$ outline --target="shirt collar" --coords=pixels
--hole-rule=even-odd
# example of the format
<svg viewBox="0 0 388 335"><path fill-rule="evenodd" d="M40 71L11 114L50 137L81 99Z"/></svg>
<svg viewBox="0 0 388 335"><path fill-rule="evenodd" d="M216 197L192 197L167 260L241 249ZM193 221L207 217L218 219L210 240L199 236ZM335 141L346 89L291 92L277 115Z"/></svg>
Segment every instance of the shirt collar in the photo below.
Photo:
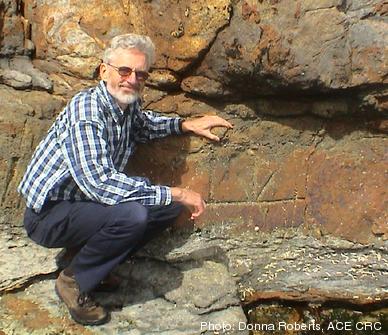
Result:
<svg viewBox="0 0 388 335"><path fill-rule="evenodd" d="M135 110L140 108L141 103L140 99L137 100L133 103L129 104L126 110L122 110L113 96L107 91L106 83L102 80L101 79L97 87L97 90L104 103L112 112L113 117L118 121L122 119L125 115L130 114Z"/></svg>

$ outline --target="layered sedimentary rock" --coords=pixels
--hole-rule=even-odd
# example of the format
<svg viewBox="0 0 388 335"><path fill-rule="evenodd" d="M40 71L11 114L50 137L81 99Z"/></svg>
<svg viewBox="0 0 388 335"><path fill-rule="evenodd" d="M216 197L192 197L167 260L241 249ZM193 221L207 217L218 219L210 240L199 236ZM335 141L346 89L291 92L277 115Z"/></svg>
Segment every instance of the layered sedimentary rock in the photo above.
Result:
<svg viewBox="0 0 388 335"><path fill-rule="evenodd" d="M16 187L35 148L56 116L74 93L97 82L96 70L100 64L103 50L110 38L118 34L132 32L150 35L157 47L157 59L144 95L144 105L167 114L190 118L209 114L223 116L235 125L232 130L214 129L221 139L219 144L191 136L161 140L150 146L141 146L128 167L128 173L148 176L156 183L188 187L201 193L208 203L206 214L197 222L197 229L203 230L230 225L234 228L227 238L238 241L247 231L255 240L257 231L272 235L279 229L316 231L317 240L332 236L355 243L361 243L375 251L385 255L388 235L387 173L388 41L388 2L372 0L344 0L168 1L108 1L2 0L0 6L0 201L2 229L11 241L23 234L20 228L24 204L16 192ZM252 299L285 298L278 292L287 292L288 297L307 288L298 286L296 275L294 288L281 285L268 294L264 276L253 269L253 274L239 274L239 282ZM26 283L40 272L28 271L20 276L1 278L4 288ZM248 253L238 256L245 260L252 259L257 270L263 264L260 257ZM342 282L319 297L336 297ZM383 294L374 296L384 300L387 288L373 282ZM327 254L325 242L311 246ZM264 281L249 285L250 276L257 276ZM355 286L362 293L365 282L355 280ZM363 271L373 268L374 264L366 262ZM324 273L319 274L317 283L324 282ZM315 298L313 293L296 299ZM41 274L53 271L50 265ZM349 272L351 268L344 265L343 272ZM289 268L290 264L282 262L281 267ZM337 271L326 270L334 277ZM386 267L379 270L386 274Z"/></svg>

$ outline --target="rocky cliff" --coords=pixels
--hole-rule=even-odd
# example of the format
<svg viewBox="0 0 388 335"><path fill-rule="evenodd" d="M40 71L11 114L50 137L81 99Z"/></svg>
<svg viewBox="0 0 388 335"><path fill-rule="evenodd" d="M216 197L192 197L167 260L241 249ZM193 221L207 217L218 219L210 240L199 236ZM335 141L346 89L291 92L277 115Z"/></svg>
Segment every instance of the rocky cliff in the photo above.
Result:
<svg viewBox="0 0 388 335"><path fill-rule="evenodd" d="M189 187L203 194L208 204L207 214L196 223L195 233L180 240L178 231L164 238L172 243L167 251L163 245L136 260L142 270L138 276L126 268L118 270L128 282L117 299L123 299L125 307L110 330L133 334L150 334L155 327L150 304L158 302L161 313L171 317L178 311L175 321L165 321L155 333L178 334L198 334L198 322L246 322L264 302L293 301L304 303L345 302L374 309L388 300L387 274L388 202L387 192L388 72L388 2L372 0L236 0L186 1L120 0L84 2L79 0L1 0L0 5L0 196L2 249L4 257L0 286L2 291L21 290L17 295L5 295L0 302L0 307L9 317L0 326L6 329L40 327L26 319L14 305L20 299L26 311L49 308L53 302L51 273L55 272L55 264L49 259L52 252L31 246L20 227L24 203L16 193L16 188L34 149L66 102L78 90L97 83L96 73L105 43L116 34L131 32L147 34L154 40L159 52L143 99L146 106L170 115L189 117L208 114L218 114L234 124L233 131L216 130L222 139L217 145L195 137L169 138L141 148L128 166L128 173L149 176L156 183ZM152 291L145 287L137 296L130 290L131 284L141 282L150 270L157 273L166 271L176 278L169 287L166 279L151 279ZM41 261L38 267L31 265L32 249ZM43 293L49 297L45 302L27 299ZM223 288L216 295L213 287L218 277ZM140 321L134 326L125 323L126 315ZM59 320L63 312L58 310L46 315ZM144 314L137 312L133 300L145 310ZM206 287L195 286L200 279ZM194 298L189 291L194 288L197 293ZM18 262L27 262L21 270Z"/></svg>

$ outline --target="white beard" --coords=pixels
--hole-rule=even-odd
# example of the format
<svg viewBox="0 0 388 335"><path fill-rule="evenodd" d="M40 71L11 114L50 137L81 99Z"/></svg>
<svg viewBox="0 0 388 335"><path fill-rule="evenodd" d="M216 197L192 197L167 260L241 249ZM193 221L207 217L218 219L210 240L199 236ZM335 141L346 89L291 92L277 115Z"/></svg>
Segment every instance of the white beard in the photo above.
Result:
<svg viewBox="0 0 388 335"><path fill-rule="evenodd" d="M114 94L112 94L115 99L121 104L127 105L130 104L134 103L139 97L140 96L136 93L125 94L118 92Z"/></svg>

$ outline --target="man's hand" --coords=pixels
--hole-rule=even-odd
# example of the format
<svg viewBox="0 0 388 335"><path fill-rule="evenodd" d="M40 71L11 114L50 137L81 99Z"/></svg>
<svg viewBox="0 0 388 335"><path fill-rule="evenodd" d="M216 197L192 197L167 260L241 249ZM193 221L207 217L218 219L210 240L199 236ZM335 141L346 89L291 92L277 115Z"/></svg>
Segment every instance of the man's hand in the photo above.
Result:
<svg viewBox="0 0 388 335"><path fill-rule="evenodd" d="M171 187L171 192L173 200L181 203L190 209L191 213L191 219L193 220L198 217L204 212L205 208L205 203L200 194L193 191L181 188L175 187Z"/></svg>
<svg viewBox="0 0 388 335"><path fill-rule="evenodd" d="M196 134L210 139L210 140L219 141L219 137L211 133L211 129L214 127L225 127L230 129L234 127L229 122L222 118L218 116L203 116L203 117L191 120L185 120L182 124L182 128L183 132L192 132Z"/></svg>

